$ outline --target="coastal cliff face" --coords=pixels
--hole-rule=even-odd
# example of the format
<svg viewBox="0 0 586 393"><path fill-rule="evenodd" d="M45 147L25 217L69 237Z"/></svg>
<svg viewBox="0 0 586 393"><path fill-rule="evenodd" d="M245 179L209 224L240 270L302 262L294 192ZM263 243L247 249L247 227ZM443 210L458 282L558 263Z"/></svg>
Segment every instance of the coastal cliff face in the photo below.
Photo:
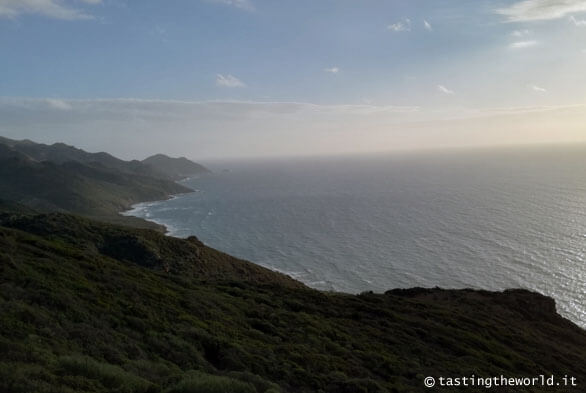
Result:
<svg viewBox="0 0 586 393"><path fill-rule="evenodd" d="M500 293L470 290L413 289L356 295L318 292L290 278L208 248L194 237L184 240L167 237L153 231L126 228L59 213L39 214L12 204L3 204L0 213L0 391L5 392L344 392L425 392L424 377L569 375L575 377L580 386L563 390L582 392L586 375L586 332L558 315L551 298L519 289ZM537 392L550 391L539 386L499 391Z"/></svg>

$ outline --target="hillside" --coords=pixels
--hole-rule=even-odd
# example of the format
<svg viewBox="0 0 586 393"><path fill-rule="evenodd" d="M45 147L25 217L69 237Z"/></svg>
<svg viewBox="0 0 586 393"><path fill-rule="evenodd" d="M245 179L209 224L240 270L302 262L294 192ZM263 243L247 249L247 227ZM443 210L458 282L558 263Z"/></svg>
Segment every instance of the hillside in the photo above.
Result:
<svg viewBox="0 0 586 393"><path fill-rule="evenodd" d="M193 191L174 182L190 175L210 172L204 167L186 159L174 159L161 155L154 156L146 163L121 160L107 153L89 153L80 149L60 143L48 145L27 140L19 141L0 137L0 198L12 201L45 211L59 211L80 214L104 221L165 231L165 227L134 217L125 217L118 214L135 203L166 199L171 195Z"/></svg>
<svg viewBox="0 0 586 393"><path fill-rule="evenodd" d="M316 392L429 392L423 385L424 376L532 376L541 374L576 377L579 383L586 381L586 332L556 314L553 299L525 291L513 290L498 293L468 290L415 289L353 295L321 292L308 288L287 277L208 248L195 238L183 240L166 237L152 231L126 228L59 213L37 214L13 204L0 204L0 392L229 392L233 393ZM540 392L549 390L536 387L497 390L503 392ZM583 392L583 386L563 392Z"/></svg>
<svg viewBox="0 0 586 393"><path fill-rule="evenodd" d="M176 158L172 158L162 154L158 154L147 158L142 161L143 164L150 167L155 171L171 178L178 180L191 176L205 174L210 172L208 169L201 165L193 162L184 157Z"/></svg>
<svg viewBox="0 0 586 393"><path fill-rule="evenodd" d="M127 174L106 167L90 166L77 162L66 162L61 164L45 161L39 162L0 143L0 198L13 201L38 209L50 211L63 211L81 214L100 219L138 225L152 226L144 224L142 220L122 217L118 213L136 203L147 200L158 200L167 198L171 194L187 192L192 191L170 180Z"/></svg>
<svg viewBox="0 0 586 393"><path fill-rule="evenodd" d="M62 164L68 162L76 162L90 165L94 165L117 170L124 173L144 176L161 177L161 173L156 172L150 167L137 160L129 161L124 161L104 152L94 153L90 153L72 146L67 145L63 143L57 143L49 145L33 142L29 140L14 140L3 137L0 137L0 144L7 146L13 150L21 153L36 161L48 161L58 164Z"/></svg>

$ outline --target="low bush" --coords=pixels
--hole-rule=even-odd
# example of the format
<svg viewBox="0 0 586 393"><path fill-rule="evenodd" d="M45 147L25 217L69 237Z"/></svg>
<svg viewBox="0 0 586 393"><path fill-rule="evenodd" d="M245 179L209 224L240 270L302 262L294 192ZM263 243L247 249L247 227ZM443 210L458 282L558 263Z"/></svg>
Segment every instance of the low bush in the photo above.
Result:
<svg viewBox="0 0 586 393"><path fill-rule="evenodd" d="M64 356L59 358L58 362L63 375L83 376L83 377L99 381L104 387L120 393L149 393L157 390L149 381L129 373L117 366L100 362L85 356L73 356Z"/></svg>
<svg viewBox="0 0 586 393"><path fill-rule="evenodd" d="M174 386L167 390L166 393L258 393L254 386L248 383L227 377L220 376L216 376L199 372L188 372L184 378Z"/></svg>

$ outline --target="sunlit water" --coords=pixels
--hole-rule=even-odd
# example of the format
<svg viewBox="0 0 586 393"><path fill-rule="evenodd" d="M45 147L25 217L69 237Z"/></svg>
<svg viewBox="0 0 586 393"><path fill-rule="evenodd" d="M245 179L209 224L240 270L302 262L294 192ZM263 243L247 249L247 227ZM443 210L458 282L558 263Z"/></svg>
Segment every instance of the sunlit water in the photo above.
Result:
<svg viewBox="0 0 586 393"><path fill-rule="evenodd" d="M198 192L179 196L169 201L139 204L130 213L168 226L172 235L181 237L195 235L210 246L290 275L318 289L354 292L416 286L455 288L469 287L496 290L514 287L531 289L556 298L559 313L586 327L586 148L565 148L462 152L250 162L215 163L213 175L185 181Z"/></svg>

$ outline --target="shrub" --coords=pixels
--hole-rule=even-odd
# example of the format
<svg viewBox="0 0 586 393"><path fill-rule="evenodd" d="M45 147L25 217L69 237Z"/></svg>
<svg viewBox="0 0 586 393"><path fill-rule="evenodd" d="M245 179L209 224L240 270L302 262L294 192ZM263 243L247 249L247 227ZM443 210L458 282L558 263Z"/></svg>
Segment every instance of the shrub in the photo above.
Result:
<svg viewBox="0 0 586 393"><path fill-rule="evenodd" d="M229 372L227 376L253 385L258 393L280 393L280 386L272 382L268 381L260 376L249 372Z"/></svg>
<svg viewBox="0 0 586 393"><path fill-rule="evenodd" d="M69 375L82 376L89 379L97 380L105 387L112 390L114 389L118 392L131 393L148 393L154 390L153 385L146 380L135 375L129 373L117 366L99 362L91 358L83 356L63 356L58 359L58 363L64 375Z"/></svg>
<svg viewBox="0 0 586 393"><path fill-rule="evenodd" d="M38 393L48 393L52 391L51 382L51 377L47 371L42 366L23 363L15 363L11 364L5 363L0 363L0 392L23 393L33 392Z"/></svg>
<svg viewBox="0 0 586 393"><path fill-rule="evenodd" d="M257 393L256 389L251 384L237 380L228 377L216 376L199 372L189 372L179 383L167 390L167 393Z"/></svg>

